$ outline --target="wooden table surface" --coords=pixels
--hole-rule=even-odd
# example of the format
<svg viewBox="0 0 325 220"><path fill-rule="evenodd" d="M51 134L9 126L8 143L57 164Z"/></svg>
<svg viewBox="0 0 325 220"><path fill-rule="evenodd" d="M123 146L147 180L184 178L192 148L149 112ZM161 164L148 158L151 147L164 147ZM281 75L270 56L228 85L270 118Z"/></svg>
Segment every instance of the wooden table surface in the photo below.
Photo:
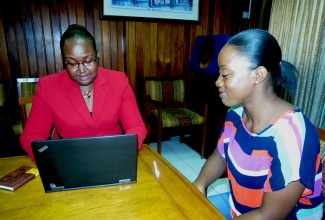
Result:
<svg viewBox="0 0 325 220"><path fill-rule="evenodd" d="M167 161L149 146L144 145L139 152L138 163L138 182L121 186L111 186L47 193L45 193L39 176L29 182L14 192L0 189L0 219L147 219L151 220L160 219L225 219L223 215L179 172ZM20 156L16 157L0 158L0 177L1 177L23 165L31 165L36 166L28 156Z"/></svg>

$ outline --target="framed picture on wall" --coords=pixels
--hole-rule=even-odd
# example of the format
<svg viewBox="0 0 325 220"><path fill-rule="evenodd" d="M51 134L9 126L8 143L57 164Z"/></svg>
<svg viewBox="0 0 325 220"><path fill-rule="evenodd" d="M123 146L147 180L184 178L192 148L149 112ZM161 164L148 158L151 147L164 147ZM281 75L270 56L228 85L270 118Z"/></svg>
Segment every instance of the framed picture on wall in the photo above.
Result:
<svg viewBox="0 0 325 220"><path fill-rule="evenodd" d="M101 19L114 20L120 19L121 20L136 20L152 22L167 21L174 21L194 23L200 24L200 0L103 0L101 10Z"/></svg>

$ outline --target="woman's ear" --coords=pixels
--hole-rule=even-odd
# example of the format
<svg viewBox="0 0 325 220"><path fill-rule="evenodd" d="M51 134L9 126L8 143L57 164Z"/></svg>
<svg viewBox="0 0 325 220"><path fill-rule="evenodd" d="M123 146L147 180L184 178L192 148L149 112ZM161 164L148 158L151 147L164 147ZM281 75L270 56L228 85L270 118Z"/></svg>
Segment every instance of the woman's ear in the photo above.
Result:
<svg viewBox="0 0 325 220"><path fill-rule="evenodd" d="M254 84L258 84L262 82L267 78L268 74L268 73L267 69L263 66L258 66L260 67L257 67L254 71L256 79L256 83Z"/></svg>

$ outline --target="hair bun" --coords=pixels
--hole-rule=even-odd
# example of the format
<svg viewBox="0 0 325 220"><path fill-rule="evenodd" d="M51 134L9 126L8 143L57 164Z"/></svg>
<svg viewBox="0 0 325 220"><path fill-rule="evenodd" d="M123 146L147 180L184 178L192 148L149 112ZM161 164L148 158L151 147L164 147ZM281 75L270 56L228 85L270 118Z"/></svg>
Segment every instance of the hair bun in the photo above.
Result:
<svg viewBox="0 0 325 220"><path fill-rule="evenodd" d="M68 26L68 29L87 29L85 27L79 24L72 24Z"/></svg>

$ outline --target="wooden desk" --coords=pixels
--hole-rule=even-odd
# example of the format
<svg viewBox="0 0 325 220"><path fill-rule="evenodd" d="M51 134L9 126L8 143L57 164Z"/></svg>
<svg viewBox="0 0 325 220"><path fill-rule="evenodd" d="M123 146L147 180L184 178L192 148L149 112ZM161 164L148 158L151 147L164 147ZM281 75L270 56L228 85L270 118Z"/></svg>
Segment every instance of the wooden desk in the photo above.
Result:
<svg viewBox="0 0 325 220"><path fill-rule="evenodd" d="M119 186L112 186L73 190L49 193L45 193L39 176L29 182L14 192L4 190L0 190L0 219L150 219L225 219L221 213L180 173L167 161L148 146L144 144L142 148L139 152L138 163L138 183ZM17 157L0 158L0 176L3 176L9 172L23 165L35 165L28 156L21 156Z"/></svg>

